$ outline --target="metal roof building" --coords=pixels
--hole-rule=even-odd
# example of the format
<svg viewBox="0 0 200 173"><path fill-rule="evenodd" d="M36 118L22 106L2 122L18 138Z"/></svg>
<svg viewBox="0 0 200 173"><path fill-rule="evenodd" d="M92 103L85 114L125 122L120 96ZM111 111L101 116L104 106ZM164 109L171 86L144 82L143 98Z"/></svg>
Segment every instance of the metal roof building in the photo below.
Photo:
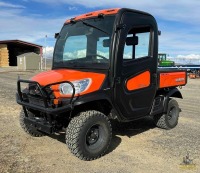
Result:
<svg viewBox="0 0 200 173"><path fill-rule="evenodd" d="M0 66L17 66L17 56L25 53L32 52L33 52L41 56L42 56L42 46L40 45L19 40L2 40L4 41L0 41Z"/></svg>

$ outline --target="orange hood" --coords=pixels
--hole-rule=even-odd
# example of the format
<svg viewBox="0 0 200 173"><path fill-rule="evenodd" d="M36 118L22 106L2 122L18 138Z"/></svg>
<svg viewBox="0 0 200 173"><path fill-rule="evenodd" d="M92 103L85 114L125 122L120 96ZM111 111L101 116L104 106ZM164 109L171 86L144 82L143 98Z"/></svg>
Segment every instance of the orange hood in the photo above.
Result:
<svg viewBox="0 0 200 173"><path fill-rule="evenodd" d="M90 78L92 82L91 82L90 86L87 90L79 94L81 95L93 92L99 90L105 78L105 74L90 72L86 72L75 70L61 69L57 69L59 70L52 70L45 72L40 73L31 78L31 80L38 82L41 86L44 86L53 83L64 81L68 81L72 82L78 80L89 78ZM60 96L59 92L56 92L56 97L60 97Z"/></svg>

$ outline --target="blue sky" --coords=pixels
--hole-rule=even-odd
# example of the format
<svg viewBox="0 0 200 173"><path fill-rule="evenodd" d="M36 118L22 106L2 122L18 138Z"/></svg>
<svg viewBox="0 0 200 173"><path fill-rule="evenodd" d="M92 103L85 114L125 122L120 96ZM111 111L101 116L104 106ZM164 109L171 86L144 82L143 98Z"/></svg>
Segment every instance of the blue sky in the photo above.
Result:
<svg viewBox="0 0 200 173"><path fill-rule="evenodd" d="M47 52L51 54L55 42L54 37L54 32L59 32L65 20L80 14L102 9L107 8L122 7L126 7L144 11L151 13L156 19L158 23L159 30L161 30L162 34L159 39L159 51L167 53L170 57L190 61L200 62L200 4L200 0L177 0L179 1L159 0L130 0L103 0L99 1L89 0L0 0L0 40L15 39L20 39L26 41L32 42L37 44L44 45L45 35L47 35Z"/></svg>

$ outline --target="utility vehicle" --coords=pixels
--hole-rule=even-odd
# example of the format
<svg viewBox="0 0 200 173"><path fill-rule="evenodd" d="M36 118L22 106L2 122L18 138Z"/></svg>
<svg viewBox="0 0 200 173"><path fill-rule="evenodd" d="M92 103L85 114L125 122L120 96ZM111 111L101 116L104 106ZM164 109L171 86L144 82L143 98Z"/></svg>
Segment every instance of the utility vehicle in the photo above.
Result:
<svg viewBox="0 0 200 173"><path fill-rule="evenodd" d="M19 79L17 83L17 103L23 106L20 116L20 123L23 129L29 134L33 136L41 136L58 132L65 129L66 131L66 142L69 148L74 155L83 160L93 160L98 158L105 154L110 144L112 136L112 129L110 120L115 119L121 122L128 122L148 116L153 118L157 126L166 129L174 128L177 124L180 110L177 101L171 98L183 98L177 87L185 85L187 81L186 72L182 70L158 70L158 35L157 23L153 16L147 13L135 10L122 8L123 9L112 9L97 11L86 14L67 20L59 33L55 35L57 39L54 52L52 70L40 73L29 80L25 80Z"/></svg>

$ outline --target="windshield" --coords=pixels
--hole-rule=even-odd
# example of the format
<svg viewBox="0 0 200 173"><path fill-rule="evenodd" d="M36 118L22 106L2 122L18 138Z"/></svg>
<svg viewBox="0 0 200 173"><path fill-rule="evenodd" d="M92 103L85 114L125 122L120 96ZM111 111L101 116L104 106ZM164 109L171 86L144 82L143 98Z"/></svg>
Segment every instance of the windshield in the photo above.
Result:
<svg viewBox="0 0 200 173"><path fill-rule="evenodd" d="M104 18L100 18L90 19L82 21L81 20L75 23L70 23L64 26L61 31L57 40L56 47L55 45L53 64L53 68L78 68L105 69L109 68L109 64L110 62L109 57L110 41L112 33L115 16L105 16Z"/></svg>

